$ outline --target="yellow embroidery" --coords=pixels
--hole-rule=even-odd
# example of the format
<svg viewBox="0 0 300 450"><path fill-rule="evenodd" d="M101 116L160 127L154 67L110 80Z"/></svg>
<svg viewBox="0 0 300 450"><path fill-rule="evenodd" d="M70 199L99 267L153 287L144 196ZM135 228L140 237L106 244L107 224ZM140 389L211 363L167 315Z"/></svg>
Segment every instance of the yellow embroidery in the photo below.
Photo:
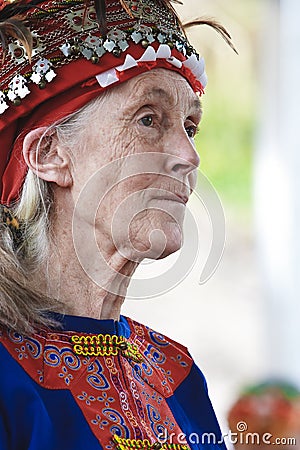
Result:
<svg viewBox="0 0 300 450"><path fill-rule="evenodd" d="M139 362L142 360L142 356L139 352L137 346L126 341L123 336L97 334L99 335L74 335L70 338L73 345L73 350L77 355L88 356L117 356L120 350L124 356Z"/></svg>
<svg viewBox="0 0 300 450"><path fill-rule="evenodd" d="M122 438L114 434L112 441L117 444L116 446L116 450L133 450L138 449L157 450L161 449L170 450L189 450L188 445L165 443L156 442L152 445L148 439L141 440L131 439Z"/></svg>

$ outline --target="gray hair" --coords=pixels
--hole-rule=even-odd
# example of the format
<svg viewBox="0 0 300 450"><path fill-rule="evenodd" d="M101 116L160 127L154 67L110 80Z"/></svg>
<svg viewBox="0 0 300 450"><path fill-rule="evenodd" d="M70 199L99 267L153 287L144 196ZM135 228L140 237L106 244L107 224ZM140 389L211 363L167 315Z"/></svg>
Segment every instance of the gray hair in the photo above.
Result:
<svg viewBox="0 0 300 450"><path fill-rule="evenodd" d="M57 310L63 313L63 304L59 299L50 297L39 289L42 279L48 286L50 280L47 280L47 262L49 258L50 241L54 239L51 233L51 217L55 213L54 209L53 194L50 183L41 179L29 169L25 179L20 198L10 209L11 214L19 221L21 238L17 245L13 234L6 224L0 222L0 326L25 334L32 334L37 327L49 327L58 325L49 312ZM78 147L78 142L91 116L107 94L105 93L99 97L83 107L78 111L64 118L61 122L53 124L47 128L39 140L36 148L37 152L46 150L49 145L49 137L55 133L60 144L70 148Z"/></svg>

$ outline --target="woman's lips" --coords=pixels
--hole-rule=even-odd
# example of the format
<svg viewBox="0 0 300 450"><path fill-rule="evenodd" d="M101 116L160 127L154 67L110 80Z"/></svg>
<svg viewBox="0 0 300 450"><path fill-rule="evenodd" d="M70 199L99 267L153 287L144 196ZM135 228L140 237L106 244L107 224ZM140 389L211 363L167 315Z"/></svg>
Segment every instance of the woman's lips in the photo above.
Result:
<svg viewBox="0 0 300 450"><path fill-rule="evenodd" d="M172 194L174 193L168 193L168 194L153 198L156 200L174 201L185 205L188 201L189 197L187 195L178 193Z"/></svg>

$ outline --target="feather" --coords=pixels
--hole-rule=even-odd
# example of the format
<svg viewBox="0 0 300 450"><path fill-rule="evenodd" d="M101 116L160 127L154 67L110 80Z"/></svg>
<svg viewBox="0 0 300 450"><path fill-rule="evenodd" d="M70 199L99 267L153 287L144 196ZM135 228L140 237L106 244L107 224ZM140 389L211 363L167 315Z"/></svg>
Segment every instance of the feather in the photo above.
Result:
<svg viewBox="0 0 300 450"><path fill-rule="evenodd" d="M94 4L97 17L99 25L101 35L105 36L107 33L107 27L106 8L106 0L94 0Z"/></svg>
<svg viewBox="0 0 300 450"><path fill-rule="evenodd" d="M4 21L7 19L21 14L34 6L34 4L32 3L26 3L26 0L18 0L20 1L16 1L9 3L7 3L5 7L0 12L0 22ZM37 0L34 2L35 4Z"/></svg>
<svg viewBox="0 0 300 450"><path fill-rule="evenodd" d="M170 9L170 7L173 11L173 8L172 3L179 4L183 5L182 4L184 3L180 0L159 0L159 3Z"/></svg>
<svg viewBox="0 0 300 450"><path fill-rule="evenodd" d="M17 16L13 18L9 18L4 21L0 21L0 37L1 43L3 50L3 59L4 59L7 51L8 45L8 41L9 37L17 39L24 47L28 56L30 63L31 61L31 56L32 52L33 40L32 35L29 29L25 26L20 17Z"/></svg>
<svg viewBox="0 0 300 450"><path fill-rule="evenodd" d="M131 10L124 0L120 0L120 3L123 8L131 18L134 18L134 16Z"/></svg>
<svg viewBox="0 0 300 450"><path fill-rule="evenodd" d="M211 27L220 34L225 41L233 50L237 55L238 53L232 42L231 37L231 36L225 28L219 23L213 19L201 18L200 18L189 22L185 24L183 24L184 29L185 29L198 25L207 25Z"/></svg>
<svg viewBox="0 0 300 450"><path fill-rule="evenodd" d="M106 0L94 0L93 4L95 9L98 23L101 35L104 36L107 34L107 28L106 7ZM84 1L85 9L83 15L82 23L84 24L85 22L87 13L90 6L90 0L82 0Z"/></svg>

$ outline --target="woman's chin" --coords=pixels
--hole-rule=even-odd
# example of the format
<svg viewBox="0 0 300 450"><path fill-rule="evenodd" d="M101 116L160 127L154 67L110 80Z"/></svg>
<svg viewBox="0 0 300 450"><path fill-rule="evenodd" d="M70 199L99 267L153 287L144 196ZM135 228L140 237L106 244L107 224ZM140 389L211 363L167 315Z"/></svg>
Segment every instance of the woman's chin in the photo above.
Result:
<svg viewBox="0 0 300 450"><path fill-rule="evenodd" d="M164 258L177 251L182 247L183 241L183 236L182 231L178 224L170 224L166 227L162 227L162 229L157 229L153 231L153 239L151 239L153 245L149 254L147 258L160 260Z"/></svg>
<svg viewBox="0 0 300 450"><path fill-rule="evenodd" d="M183 240L182 225L174 221L161 221L157 221L149 227L132 228L129 236L125 237L120 234L116 240L115 238L115 244L120 253L129 260L140 262L145 258L154 260L164 258L177 251L182 247Z"/></svg>
<svg viewBox="0 0 300 450"><path fill-rule="evenodd" d="M165 258L170 255L178 251L182 246L182 244L180 243L172 243L172 245L168 245L165 249L163 253L157 258L155 259L159 260Z"/></svg>

